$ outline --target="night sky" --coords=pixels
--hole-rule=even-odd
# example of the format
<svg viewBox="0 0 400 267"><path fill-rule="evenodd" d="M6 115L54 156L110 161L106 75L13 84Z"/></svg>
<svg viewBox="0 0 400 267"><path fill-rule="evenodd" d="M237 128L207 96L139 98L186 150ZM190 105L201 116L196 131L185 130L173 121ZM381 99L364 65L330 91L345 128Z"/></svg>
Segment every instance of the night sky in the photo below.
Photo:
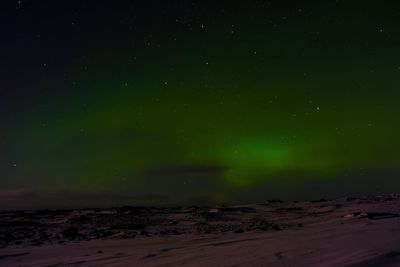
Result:
<svg viewBox="0 0 400 267"><path fill-rule="evenodd" d="M123 204L144 205L238 203L276 199L310 199L398 192L400 188L400 104L400 4L396 1L160 1L22 1L3 1L0 5L0 207L95 206Z"/></svg>

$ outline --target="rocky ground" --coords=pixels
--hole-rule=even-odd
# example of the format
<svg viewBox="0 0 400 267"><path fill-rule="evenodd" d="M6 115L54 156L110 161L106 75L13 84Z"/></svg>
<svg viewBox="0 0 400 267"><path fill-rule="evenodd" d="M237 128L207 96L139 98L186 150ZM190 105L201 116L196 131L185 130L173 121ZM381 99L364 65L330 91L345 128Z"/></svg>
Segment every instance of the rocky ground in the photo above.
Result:
<svg viewBox="0 0 400 267"><path fill-rule="evenodd" d="M204 207L121 207L104 209L17 211L5 211L0 213L0 266L170 266L312 266L400 266L400 197L396 195L301 202L270 201L263 203L247 205Z"/></svg>

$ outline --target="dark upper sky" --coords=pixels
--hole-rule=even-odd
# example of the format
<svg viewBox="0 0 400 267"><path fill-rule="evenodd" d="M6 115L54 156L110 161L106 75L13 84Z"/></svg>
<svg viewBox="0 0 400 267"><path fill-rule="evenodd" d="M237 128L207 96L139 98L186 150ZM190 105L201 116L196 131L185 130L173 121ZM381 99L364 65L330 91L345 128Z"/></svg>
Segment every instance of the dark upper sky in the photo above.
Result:
<svg viewBox="0 0 400 267"><path fill-rule="evenodd" d="M170 204L240 202L259 201L273 198L302 199L397 192L400 188L399 127L400 67L400 4L395 1L194 1L3 1L0 5L1 52L0 81L0 208L132 204Z"/></svg>

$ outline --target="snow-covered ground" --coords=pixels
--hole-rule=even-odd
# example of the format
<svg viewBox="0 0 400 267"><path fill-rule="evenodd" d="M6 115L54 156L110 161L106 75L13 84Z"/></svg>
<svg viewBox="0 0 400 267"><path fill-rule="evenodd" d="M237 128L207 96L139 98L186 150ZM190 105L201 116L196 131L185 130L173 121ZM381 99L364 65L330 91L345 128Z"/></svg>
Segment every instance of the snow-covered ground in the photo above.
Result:
<svg viewBox="0 0 400 267"><path fill-rule="evenodd" d="M101 210L49 211L26 213L0 213L0 266L253 266L400 266L400 199L397 195L356 199L341 199L329 201L303 202L271 202L251 205L211 207L147 208L137 208L129 207Z"/></svg>

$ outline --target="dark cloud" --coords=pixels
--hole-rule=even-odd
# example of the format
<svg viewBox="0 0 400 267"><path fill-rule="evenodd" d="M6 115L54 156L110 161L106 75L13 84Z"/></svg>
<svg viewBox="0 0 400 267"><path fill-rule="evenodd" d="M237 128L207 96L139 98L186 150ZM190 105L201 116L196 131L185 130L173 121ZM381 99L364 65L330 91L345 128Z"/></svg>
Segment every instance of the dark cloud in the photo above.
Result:
<svg viewBox="0 0 400 267"><path fill-rule="evenodd" d="M204 175L220 175L224 173L228 169L226 166L214 164L200 164L196 165L190 165L174 166L158 168L150 170L144 173L150 176L181 176Z"/></svg>

